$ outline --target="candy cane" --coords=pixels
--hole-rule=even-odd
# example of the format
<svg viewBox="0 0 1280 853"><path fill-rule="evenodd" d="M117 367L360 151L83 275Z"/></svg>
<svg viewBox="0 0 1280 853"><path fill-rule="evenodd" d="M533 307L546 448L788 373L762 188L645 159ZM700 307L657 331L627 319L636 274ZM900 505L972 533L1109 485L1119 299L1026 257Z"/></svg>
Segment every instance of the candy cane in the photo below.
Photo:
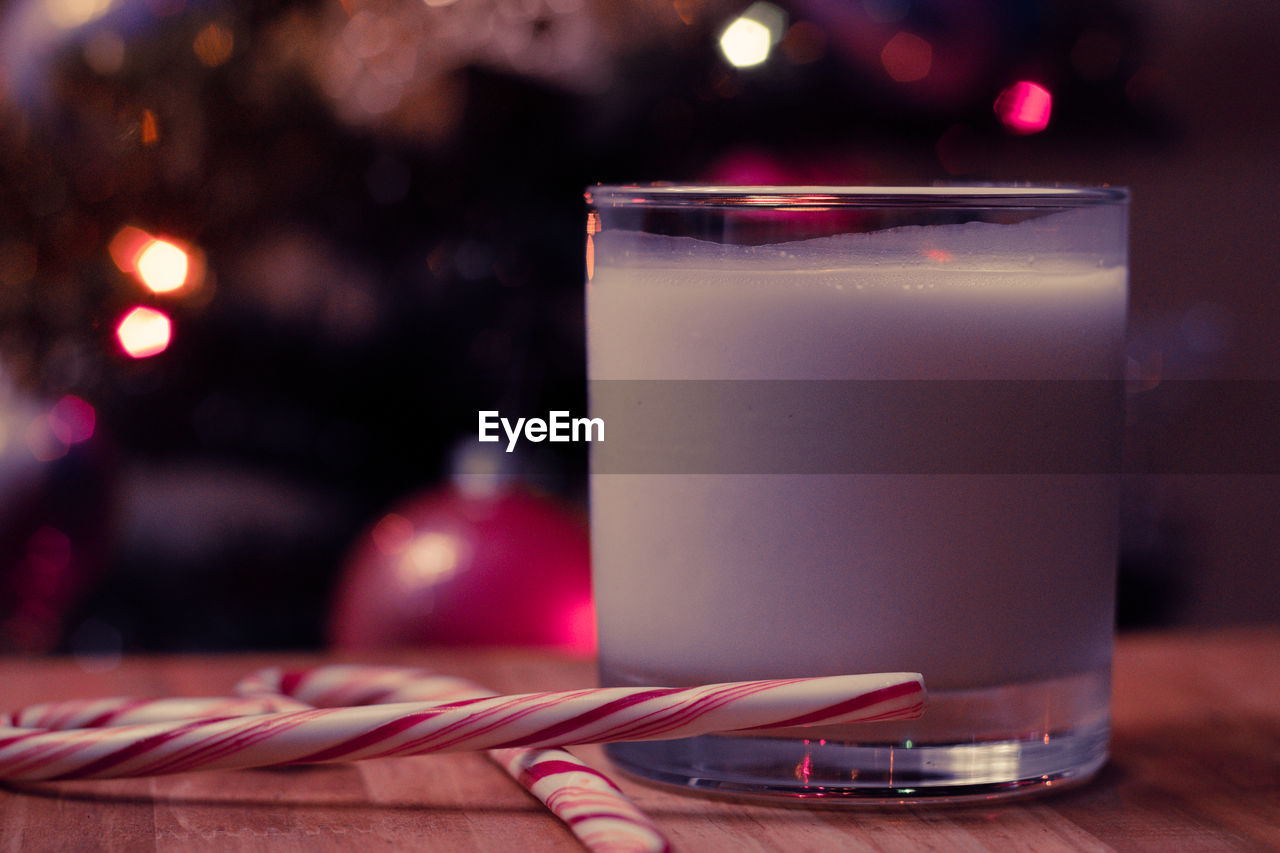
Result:
<svg viewBox="0 0 1280 853"><path fill-rule="evenodd" d="M0 727L60 730L130 725L196 718L222 718L307 709L308 704L282 695L259 695L251 697L223 698L115 698L59 701L29 706L12 714L0 714Z"/></svg>
<svg viewBox="0 0 1280 853"><path fill-rule="evenodd" d="M208 769L242 768L294 763L319 763L450 751L679 738L716 732L915 718L924 710L924 693L920 675L899 673L730 683L687 688L604 688L463 700L442 704L401 703L274 713L245 718L207 719L67 731L34 731L17 728L0 729L0 780L31 780L140 776Z"/></svg>
<svg viewBox="0 0 1280 853"><path fill-rule="evenodd" d="M488 757L559 817L588 850L600 853L664 853L671 849L668 841L654 822L623 794L607 776L562 749L511 749L487 751ZM236 692L245 695L285 695L318 707L344 706L413 701L446 701L494 696L493 692L466 680L415 668L382 666L328 665L300 671L286 672L274 667L250 675L236 686Z"/></svg>

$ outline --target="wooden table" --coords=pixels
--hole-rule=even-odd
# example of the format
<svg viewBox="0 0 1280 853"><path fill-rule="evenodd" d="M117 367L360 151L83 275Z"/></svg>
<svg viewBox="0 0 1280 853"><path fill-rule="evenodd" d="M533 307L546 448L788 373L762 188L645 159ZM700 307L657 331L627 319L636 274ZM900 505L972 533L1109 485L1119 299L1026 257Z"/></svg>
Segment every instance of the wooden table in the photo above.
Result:
<svg viewBox="0 0 1280 853"><path fill-rule="evenodd" d="M1095 783L1074 791L1000 805L841 810L814 810L748 805L673 794L622 778L619 784L661 825L680 851L867 851L1080 850L1155 851L1280 850L1280 629L1252 629L1200 635L1158 634L1121 637L1116 651L1113 760ZM280 770L226 771L148 779L33 784L0 788L0 850L327 851L421 850L571 851L580 849L566 829L480 755L456 754ZM41 700L112 695L222 695L243 674L265 664L304 665L320 662L318 656L246 656L133 658L106 672L88 672L73 660L0 660L0 707L10 709ZM523 651L428 652L396 659L462 674L508 692L593 684L592 663ZM597 766L606 766L598 748L574 749Z"/></svg>

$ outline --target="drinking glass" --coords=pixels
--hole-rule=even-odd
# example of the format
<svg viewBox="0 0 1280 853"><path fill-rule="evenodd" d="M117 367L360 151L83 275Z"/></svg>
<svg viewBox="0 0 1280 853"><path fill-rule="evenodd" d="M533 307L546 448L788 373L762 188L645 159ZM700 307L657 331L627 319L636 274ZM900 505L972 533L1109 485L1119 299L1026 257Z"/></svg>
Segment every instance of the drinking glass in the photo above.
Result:
<svg viewBox="0 0 1280 853"><path fill-rule="evenodd" d="M1077 783L1095 774L1107 758L1127 277L1127 193L1121 189L1068 187L744 187L652 185L592 187L587 193L587 321L591 415L605 420L605 440L591 446L591 527L601 683L670 685L886 671L921 672L931 699L921 719L611 745L607 753L620 768L649 780L723 794L864 803L987 798Z"/></svg>

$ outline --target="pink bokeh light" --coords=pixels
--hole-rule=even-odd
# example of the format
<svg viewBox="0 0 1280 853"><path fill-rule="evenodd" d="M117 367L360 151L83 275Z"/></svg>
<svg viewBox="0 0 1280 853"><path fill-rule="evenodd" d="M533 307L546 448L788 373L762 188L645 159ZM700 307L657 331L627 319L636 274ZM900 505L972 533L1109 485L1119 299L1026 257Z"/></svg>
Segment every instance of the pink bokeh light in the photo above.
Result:
<svg viewBox="0 0 1280 853"><path fill-rule="evenodd" d="M1052 96L1048 89L1038 84L1028 81L1018 81L1002 91L994 103L995 113L1006 128L1012 132L1023 135L1036 133L1045 129L1049 123L1052 107Z"/></svg>
<svg viewBox="0 0 1280 853"><path fill-rule="evenodd" d="M48 416L49 425L54 435L64 444L69 445L85 441L93 436L96 422L96 414L92 405L74 395L65 395L53 406Z"/></svg>

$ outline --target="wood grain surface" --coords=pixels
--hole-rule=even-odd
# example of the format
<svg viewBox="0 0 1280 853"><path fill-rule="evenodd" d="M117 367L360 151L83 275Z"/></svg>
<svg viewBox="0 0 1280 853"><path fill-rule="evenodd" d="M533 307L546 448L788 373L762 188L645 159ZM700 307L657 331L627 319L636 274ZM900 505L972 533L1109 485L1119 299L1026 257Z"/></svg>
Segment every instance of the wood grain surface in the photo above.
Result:
<svg viewBox="0 0 1280 853"><path fill-rule="evenodd" d="M1095 782L1077 790L1004 804L826 810L749 805L671 793L621 777L619 783L665 830L679 851L741 851L1255 851L1280 850L1280 629L1262 628L1207 634L1153 634L1121 637L1116 649L1113 760ZM0 851L573 851L582 849L562 825L479 754L454 754L280 770L228 771L144 779L0 786ZM305 666L333 658L293 655L127 658L104 672L67 659L0 659L0 708L11 710L37 701L101 696L222 695L243 675L263 665ZM440 651L391 658L473 678L505 693L593 685L593 664L530 650ZM599 748L573 749L596 766L608 767Z"/></svg>

